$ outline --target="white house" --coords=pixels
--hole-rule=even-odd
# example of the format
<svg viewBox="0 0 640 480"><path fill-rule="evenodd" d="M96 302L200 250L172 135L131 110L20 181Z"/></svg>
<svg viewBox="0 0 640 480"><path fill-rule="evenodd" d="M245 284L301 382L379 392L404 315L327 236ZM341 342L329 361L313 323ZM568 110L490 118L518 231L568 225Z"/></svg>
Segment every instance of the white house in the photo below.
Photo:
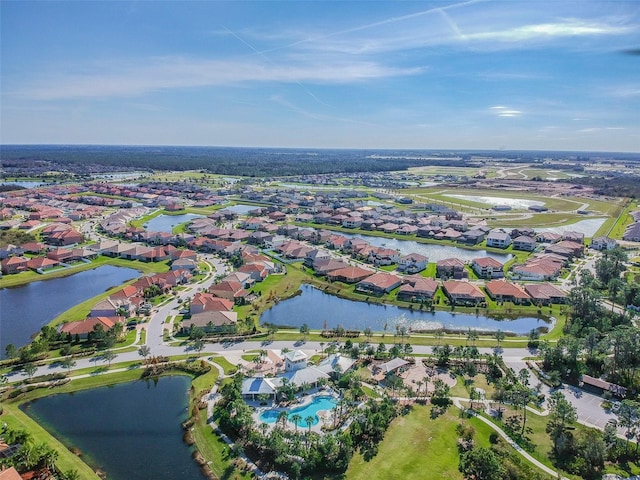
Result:
<svg viewBox="0 0 640 480"><path fill-rule="evenodd" d="M419 272L425 269L427 265L428 261L427 257L416 253L412 253L408 255L402 256L398 259L398 265L397 270L401 272L411 273L411 274Z"/></svg>
<svg viewBox="0 0 640 480"><path fill-rule="evenodd" d="M498 229L493 230L487 235L486 242L487 247L502 248L507 248L512 242L510 235L502 230Z"/></svg>

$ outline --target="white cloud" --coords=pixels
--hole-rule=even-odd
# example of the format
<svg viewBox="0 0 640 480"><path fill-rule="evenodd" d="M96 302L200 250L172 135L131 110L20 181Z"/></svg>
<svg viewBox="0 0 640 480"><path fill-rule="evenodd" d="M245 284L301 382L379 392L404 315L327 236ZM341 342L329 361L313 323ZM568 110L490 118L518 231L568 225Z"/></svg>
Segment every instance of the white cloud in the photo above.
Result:
<svg viewBox="0 0 640 480"><path fill-rule="evenodd" d="M293 83L346 84L387 77L413 75L425 71L423 67L403 68L388 67L373 61L335 61L330 64L319 62L278 63L256 59L245 59L238 61L209 60L180 57L157 57L133 62L93 64L83 72L42 76L12 92L5 92L11 95L40 100L52 100L76 98L93 98L135 96L164 89L235 85L248 82L261 83L270 82Z"/></svg>
<svg viewBox="0 0 640 480"><path fill-rule="evenodd" d="M626 128L624 127L592 127L588 128L584 128L577 131L580 133L595 133L607 131L611 131L626 130Z"/></svg>
<svg viewBox="0 0 640 480"><path fill-rule="evenodd" d="M465 35L466 40L491 40L507 42L519 42L528 40L583 36L620 35L628 33L634 30L633 27L594 22L590 22L577 19L572 19L556 23L549 23L533 24L499 30L470 33Z"/></svg>
<svg viewBox="0 0 640 480"><path fill-rule="evenodd" d="M496 115L500 117L518 117L522 115L522 111L510 108L511 107L504 106L498 105L500 106L493 106L489 108L492 114Z"/></svg>

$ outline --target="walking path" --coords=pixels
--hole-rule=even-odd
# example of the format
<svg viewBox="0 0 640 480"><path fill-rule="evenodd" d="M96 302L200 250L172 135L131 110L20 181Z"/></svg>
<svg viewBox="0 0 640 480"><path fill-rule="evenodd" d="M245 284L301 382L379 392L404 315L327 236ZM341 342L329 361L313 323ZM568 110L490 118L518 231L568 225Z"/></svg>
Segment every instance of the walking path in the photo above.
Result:
<svg viewBox="0 0 640 480"><path fill-rule="evenodd" d="M234 446L234 442L224 433L220 429L214 420L214 408L216 403L220 400L221 396L217 391L218 389L217 381L212 387L209 393L202 398L207 401L207 422L211 427L214 433L220 437L228 446L230 450ZM244 452L238 456L245 462L253 474L260 478L264 476L264 474L255 463L248 458L244 453ZM204 360L218 370L219 374L219 379L225 378L224 369L218 364L208 359Z"/></svg>
<svg viewBox="0 0 640 480"><path fill-rule="evenodd" d="M527 452L510 437L509 437L507 433L494 423L476 412L465 407L461 402L464 401L469 401L469 399L458 397L453 397L452 400L455 406L468 414L473 416L489 426L495 431L512 447L523 457L528 461L554 478L559 478L562 480L569 480L567 477L559 477L558 472L545 465L536 459ZM529 409L535 413L540 413L533 410Z"/></svg>

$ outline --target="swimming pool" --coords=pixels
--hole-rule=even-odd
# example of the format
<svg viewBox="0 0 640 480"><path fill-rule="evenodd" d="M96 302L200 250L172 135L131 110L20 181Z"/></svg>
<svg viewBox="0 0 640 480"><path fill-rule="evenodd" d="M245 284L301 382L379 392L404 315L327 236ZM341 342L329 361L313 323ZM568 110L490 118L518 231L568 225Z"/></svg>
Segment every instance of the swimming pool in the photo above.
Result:
<svg viewBox="0 0 640 480"><path fill-rule="evenodd" d="M311 416L314 420L310 423L315 426L319 421L317 414L318 411L325 410L331 410L336 407L337 402L332 396L316 396L311 403L304 406L287 409L289 421L292 421L291 418L294 414L300 415L301 419L297 423L298 426L308 426L307 421L307 417ZM260 421L270 424L272 424L276 422L281 410L270 409L261 413L259 417Z"/></svg>

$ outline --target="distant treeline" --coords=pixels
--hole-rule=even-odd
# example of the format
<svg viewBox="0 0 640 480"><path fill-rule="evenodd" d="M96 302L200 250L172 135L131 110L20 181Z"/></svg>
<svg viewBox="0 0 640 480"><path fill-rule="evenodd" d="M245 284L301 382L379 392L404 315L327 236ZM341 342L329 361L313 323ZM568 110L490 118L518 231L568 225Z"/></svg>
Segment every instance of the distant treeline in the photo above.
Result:
<svg viewBox="0 0 640 480"><path fill-rule="evenodd" d="M37 163L41 162L68 165L109 165L115 169L132 170L205 170L215 174L265 177L335 173L374 172L398 170L405 170L410 167L429 165L450 166L466 166L468 161L452 156L436 160L421 158L426 153L406 152L384 152L384 157L370 157L382 153L378 151L352 150L266 149L210 147L133 147L101 146L3 146L0 159L5 167L16 166L24 167L26 161Z"/></svg>
<svg viewBox="0 0 640 480"><path fill-rule="evenodd" d="M160 146L36 145L2 145L0 149L0 161L5 169L12 167L23 168L28 164L36 165L51 164L68 168L77 172L84 171L91 165L109 166L117 170L204 170L215 174L263 177L343 173L397 171L419 166L481 166L484 162L495 160L516 163L541 163L547 158L570 158L578 163L589 160L588 156L576 155L570 152L507 151L457 151L401 150L371 150L263 148ZM548 164L544 168L575 168L579 165L559 166ZM611 154L613 158L624 158L627 154Z"/></svg>
<svg viewBox="0 0 640 480"><path fill-rule="evenodd" d="M593 187L596 194L615 197L640 198L640 176L620 176L608 178L598 177L581 177L568 180L569 183Z"/></svg>

